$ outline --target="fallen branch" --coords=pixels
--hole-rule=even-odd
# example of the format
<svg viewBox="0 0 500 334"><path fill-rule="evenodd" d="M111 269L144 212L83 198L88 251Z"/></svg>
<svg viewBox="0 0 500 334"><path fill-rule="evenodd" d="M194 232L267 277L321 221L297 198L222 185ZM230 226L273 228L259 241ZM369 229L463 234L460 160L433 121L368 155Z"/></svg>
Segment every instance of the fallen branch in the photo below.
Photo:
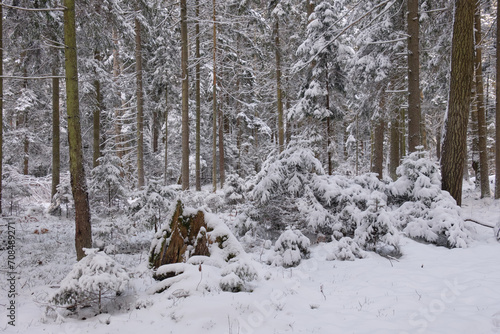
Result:
<svg viewBox="0 0 500 334"><path fill-rule="evenodd" d="M480 222L470 218L466 218L466 219L463 220L466 221L470 221L477 224L482 226L491 228L495 228L495 226L492 226L488 224Z"/></svg>

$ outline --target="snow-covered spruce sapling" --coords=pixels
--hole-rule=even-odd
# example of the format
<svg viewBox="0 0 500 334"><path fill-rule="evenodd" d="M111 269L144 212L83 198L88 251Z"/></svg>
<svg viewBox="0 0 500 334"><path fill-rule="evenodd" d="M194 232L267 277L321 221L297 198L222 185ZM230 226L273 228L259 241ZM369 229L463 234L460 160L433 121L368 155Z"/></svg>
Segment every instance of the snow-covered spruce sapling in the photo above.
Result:
<svg viewBox="0 0 500 334"><path fill-rule="evenodd" d="M309 248L310 246L310 240L298 230L291 229L289 228L282 233L276 242L274 248L276 253L274 257L271 261L273 264L286 267L291 267L296 266L300 263L302 258L308 257L310 252Z"/></svg>
<svg viewBox="0 0 500 334"><path fill-rule="evenodd" d="M66 212L66 218L70 217L69 216L69 208L73 203L73 199L71 187L70 183L68 179L63 179L61 183L57 185L57 189L56 193L53 198L53 203L49 209L49 213L55 215L60 214L61 210L61 205L64 205Z"/></svg>
<svg viewBox="0 0 500 334"><path fill-rule="evenodd" d="M136 193L134 202L130 205L129 216L132 221L139 223L146 223L157 232L163 220L168 219L171 214L171 210L174 206L177 195L175 189L169 186L163 186L161 180L157 179L151 179L143 189Z"/></svg>
<svg viewBox="0 0 500 334"><path fill-rule="evenodd" d="M245 199L244 180L239 177L238 175L234 174L230 174L226 176L223 192L224 190L224 196L226 204L230 205L234 205L242 203Z"/></svg>
<svg viewBox="0 0 500 334"><path fill-rule="evenodd" d="M355 232L355 239L356 243L365 249L375 251L383 255L400 256L399 243L399 233L394 226L392 214L386 210L386 195L377 191L373 191L368 202L368 207L365 211L361 213L360 222L358 227Z"/></svg>
<svg viewBox="0 0 500 334"><path fill-rule="evenodd" d="M124 172L121 159L112 153L106 152L103 156L98 159L99 163L91 172L91 178L89 184L89 188L93 202L104 203L108 207L104 209L109 213L114 203L120 201L124 196L126 192L125 183L123 176Z"/></svg>
<svg viewBox="0 0 500 334"><path fill-rule="evenodd" d="M98 249L85 249L86 256L73 266L72 270L62 281L59 288L55 293L51 299L54 304L76 310L78 307L89 306L97 307L99 313L102 313L103 299L114 298L125 290L128 284L130 276L125 268L103 252L99 252Z"/></svg>
<svg viewBox="0 0 500 334"><path fill-rule="evenodd" d="M388 187L390 191L388 202L400 207L393 213L399 228L410 237L452 248L456 247L465 248L470 241L470 232L466 227L461 216L461 209L448 192L442 191L438 164L428 158L428 153L420 151L411 154L403 160L402 165L397 169L397 173L402 176Z"/></svg>

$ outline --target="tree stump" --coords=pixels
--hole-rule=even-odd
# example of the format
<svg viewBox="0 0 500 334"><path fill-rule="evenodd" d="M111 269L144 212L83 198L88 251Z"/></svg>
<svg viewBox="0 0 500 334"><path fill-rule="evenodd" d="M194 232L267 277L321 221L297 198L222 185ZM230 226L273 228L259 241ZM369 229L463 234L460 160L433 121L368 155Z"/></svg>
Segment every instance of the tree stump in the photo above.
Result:
<svg viewBox="0 0 500 334"><path fill-rule="evenodd" d="M182 202L179 200L169 226L170 230L162 237L161 244L161 248L158 253L153 249L150 255L150 264L152 268L157 268L163 265L167 264L185 262L191 256L199 255L206 256L210 256L209 247L209 241L207 237L208 228L205 219L203 211L199 211L195 214L185 215L183 211L184 208Z"/></svg>

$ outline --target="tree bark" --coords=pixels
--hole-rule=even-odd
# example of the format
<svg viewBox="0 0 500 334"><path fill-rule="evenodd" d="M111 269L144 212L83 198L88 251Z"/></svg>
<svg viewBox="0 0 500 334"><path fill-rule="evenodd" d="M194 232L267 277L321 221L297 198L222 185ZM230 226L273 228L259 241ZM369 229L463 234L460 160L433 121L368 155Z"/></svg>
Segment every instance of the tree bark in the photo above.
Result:
<svg viewBox="0 0 500 334"><path fill-rule="evenodd" d="M223 111L221 105L218 106L219 110L219 143L219 169L220 181L221 189L223 188L225 180L225 165L224 144L224 122Z"/></svg>
<svg viewBox="0 0 500 334"><path fill-rule="evenodd" d="M0 216L2 213L2 191L3 187L2 183L3 169L3 6L0 6Z"/></svg>
<svg viewBox="0 0 500 334"><path fill-rule="evenodd" d="M281 59L280 48L279 25L279 17L275 17L275 46L276 68L276 77L277 99L278 123L278 145L280 154L284 148L284 133L283 110L282 94L281 73Z"/></svg>
<svg viewBox="0 0 500 334"><path fill-rule="evenodd" d="M121 133L122 125L122 109L124 104L122 100L121 94L118 90L117 95L119 105L115 106L115 118L114 122L115 140L115 149L117 155L121 160L123 156L122 137ZM118 39L117 32L114 27L112 31L112 36L114 45L113 52L113 80L114 84L118 86L118 82L120 73L120 65L118 43Z"/></svg>
<svg viewBox="0 0 500 334"><path fill-rule="evenodd" d="M419 27L418 0L407 0L408 12L407 20L408 32L408 94L408 144L409 152L415 152L417 146L421 145L420 131L421 121L420 94L419 67L420 69L419 52Z"/></svg>
<svg viewBox="0 0 500 334"><path fill-rule="evenodd" d="M167 185L168 175L167 177L168 167L168 117L169 113L168 100L168 86L166 86L165 89L165 138L164 157L165 155L164 164L164 185Z"/></svg>
<svg viewBox="0 0 500 334"><path fill-rule="evenodd" d="M97 70L95 74L94 84L96 103L93 114L93 168L97 167L99 164L98 158L99 159L101 155L100 148L101 143L100 140L100 119L102 107L102 98L101 93L100 82L97 76ZM94 56L95 61L99 62L101 57L100 56L99 51L96 50Z"/></svg>
<svg viewBox="0 0 500 334"><path fill-rule="evenodd" d="M52 78L52 168L51 199L55 195L57 191L57 187L60 182L60 109L59 100L60 90L58 75L56 64L54 64L52 72L54 78Z"/></svg>
<svg viewBox="0 0 500 334"><path fill-rule="evenodd" d="M384 146L384 141L385 123L384 118L380 116L375 122L374 138L373 159L373 163L372 172L377 173L380 180L383 178L383 168Z"/></svg>
<svg viewBox="0 0 500 334"><path fill-rule="evenodd" d="M486 114L484 104L484 92L482 66L482 52L481 41L482 37L481 28L481 18L480 7L476 1L475 18L475 38L476 44L475 67L476 78L475 76L477 107L479 156L480 182L481 198L487 197L491 197L489 182L489 173L487 143L487 133Z"/></svg>
<svg viewBox="0 0 500 334"><path fill-rule="evenodd" d="M473 69L474 57L473 53L474 43L473 35L474 21L474 0L464 0L455 2L455 12L453 28L451 65L450 88L447 117L445 125L445 136L443 142L443 146L441 162L442 174L442 189L450 192L452 196L456 200L458 205L461 205L462 199L463 162L465 157L465 153L467 134L467 130L473 74Z"/></svg>
<svg viewBox="0 0 500 334"><path fill-rule="evenodd" d="M181 169L182 181L182 190L186 190L189 189L189 156L190 152L189 147L189 107L188 103L189 95L188 66L188 40L187 17L187 9L186 0L181 0L180 3L181 37L181 58L182 80L182 158L182 165Z"/></svg>
<svg viewBox="0 0 500 334"><path fill-rule="evenodd" d="M216 52L217 48L216 21L216 0L213 0L213 97L213 128L212 134L213 138L212 147L212 159L213 161L212 176L213 192L216 192L217 188L217 170L216 153L217 145L216 141L217 133L217 95L216 86L217 82L216 77Z"/></svg>
<svg viewBox="0 0 500 334"><path fill-rule="evenodd" d="M143 89L142 66L142 50L141 29L141 25L137 17L134 19L135 29L135 57L136 63L135 67L136 71L136 86L137 108L137 171L138 183L137 185L139 189L145 185L144 166L144 123L143 100ZM137 6L135 11L138 11Z"/></svg>
<svg viewBox="0 0 500 334"><path fill-rule="evenodd" d="M500 198L500 86L498 83L496 86L496 97L495 118L495 122L496 126L495 131L495 137L496 141L495 148L495 164L496 162L495 172L496 176L495 181L495 198L498 199ZM500 79L500 24L497 24L496 50L496 77L497 83ZM497 18L499 17L500 11L499 7L497 7Z"/></svg>
<svg viewBox="0 0 500 334"><path fill-rule="evenodd" d="M91 219L88 199L87 186L83 162L82 143L80 120L78 89L77 54L76 43L75 12L75 0L64 0L64 30L65 52L65 71L68 121L68 135L70 155L70 164L71 184L73 196L75 204L75 242L77 260L82 259L85 255L83 248L92 248Z"/></svg>
<svg viewBox="0 0 500 334"><path fill-rule="evenodd" d="M201 82L200 73L200 38L199 9L199 0L196 0L196 24L195 28L196 40L196 48L195 52L196 62L196 78L195 89L196 111L196 146L195 169L195 174L196 190L201 191L201 135L201 95L200 80Z"/></svg>
<svg viewBox="0 0 500 334"><path fill-rule="evenodd" d="M389 172L390 176L394 182L397 178L396 170L400 163L400 150L399 145L400 147L399 114L400 114L398 110L396 110L391 121L390 132L390 149L389 168Z"/></svg>

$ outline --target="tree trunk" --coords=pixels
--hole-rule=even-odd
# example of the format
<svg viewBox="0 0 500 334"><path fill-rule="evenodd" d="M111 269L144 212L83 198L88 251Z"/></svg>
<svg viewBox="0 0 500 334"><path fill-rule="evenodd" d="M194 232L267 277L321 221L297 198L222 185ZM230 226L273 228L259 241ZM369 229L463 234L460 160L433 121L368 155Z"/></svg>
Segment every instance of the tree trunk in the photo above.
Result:
<svg viewBox="0 0 500 334"><path fill-rule="evenodd" d="M53 68L52 73L54 77L52 80L52 135L52 176L51 199L55 195L57 191L57 187L60 182L60 112L59 97L60 93L59 80L56 76L59 74L55 63Z"/></svg>
<svg viewBox="0 0 500 334"><path fill-rule="evenodd" d="M165 155L164 162L164 185L167 185L167 181L168 177L167 175L168 169L168 117L169 113L168 100L168 86L166 86L165 89L165 140L164 157Z"/></svg>
<svg viewBox="0 0 500 334"><path fill-rule="evenodd" d="M65 52L65 69L68 124L68 135L70 155L70 164L71 184L73 196L75 204L75 242L77 260L82 259L85 255L83 248L88 248L92 247L91 221L86 181L83 160L78 91L77 51L76 46L75 9L75 0L64 0L64 30Z"/></svg>
<svg viewBox="0 0 500 334"><path fill-rule="evenodd" d="M389 172L390 176L394 182L397 178L396 170L400 163L400 150L399 145L400 147L399 114L400 114L397 109L394 113L393 118L391 122L390 133L390 151Z"/></svg>
<svg viewBox="0 0 500 334"><path fill-rule="evenodd" d="M496 141L495 148L495 161L496 165L495 170L495 198L498 199L500 198L500 85L496 83L496 96L495 119L495 125L496 123L495 132L495 137ZM496 49L496 77L497 83L500 79L500 24L497 24ZM497 5L497 18L499 17L500 11L499 7Z"/></svg>
<svg viewBox="0 0 500 334"><path fill-rule="evenodd" d="M470 124L470 128L472 137L471 144L471 148L469 151L471 155L472 169L474 170L475 184L479 189L480 174L479 173L479 143L478 124L477 101L476 97L475 84L473 86L471 93L471 103ZM464 168L468 169L468 160L466 155ZM466 179L469 180L469 178Z"/></svg>
<svg viewBox="0 0 500 334"><path fill-rule="evenodd" d="M3 187L2 183L3 169L3 6L0 6L0 216L2 213L2 191Z"/></svg>
<svg viewBox="0 0 500 334"><path fill-rule="evenodd" d="M189 189L189 156L190 152L189 147L189 107L188 103L189 95L188 68L188 40L187 17L187 9L186 0L181 0L180 3L181 37L181 57L182 79L182 157L182 165L181 169L182 181L182 190L186 190Z"/></svg>
<svg viewBox="0 0 500 334"><path fill-rule="evenodd" d="M141 29L141 25L138 19L134 18L135 30L135 57L136 63L135 67L136 71L136 86L137 108L137 163L138 189L142 188L145 184L144 167L144 130L143 132L144 124L143 101L143 89L142 66L142 50ZM135 11L139 11L137 7Z"/></svg>
<svg viewBox="0 0 500 334"><path fill-rule="evenodd" d="M281 73L281 62L279 30L279 17L275 17L275 46L276 68L277 100L278 122L278 142L279 152L282 152L284 148L284 133L283 110L282 94Z"/></svg>
<svg viewBox="0 0 500 334"><path fill-rule="evenodd" d="M200 36L199 11L199 0L196 0L196 24L195 28L196 40L196 48L195 52L196 62L196 78L195 89L196 111L196 141L195 174L196 190L201 192L201 146L201 95L200 80L201 82L200 73L200 41L199 34Z"/></svg>
<svg viewBox="0 0 500 334"><path fill-rule="evenodd" d="M400 157L402 158L406 156L406 125L405 127L406 121L406 113L404 108L401 108L400 113Z"/></svg>
<svg viewBox="0 0 500 334"><path fill-rule="evenodd" d="M385 123L384 118L380 116L375 122L374 138L373 159L373 163L372 172L377 173L380 180L383 178L383 169L384 147L384 141Z"/></svg>
<svg viewBox="0 0 500 334"><path fill-rule="evenodd" d="M117 156L121 159L123 158L122 136L121 134L122 114L123 103L120 91L118 92L117 97L120 104L115 107L115 118L114 122L115 128L114 127L115 135L115 148ZM114 45L113 52L113 81L115 85L118 85L119 78L120 72L120 67L118 43L118 39L117 32L114 27L112 31L112 36Z"/></svg>
<svg viewBox="0 0 500 334"><path fill-rule="evenodd" d="M475 38L476 44L475 67L475 71L476 75L475 79L476 87L477 111L478 115L478 133L480 178L481 198L487 197L491 197L489 182L489 175L487 143L487 131L486 116L484 104L484 93L482 69L481 24L481 20L480 7L476 1L475 20Z"/></svg>
<svg viewBox="0 0 500 334"><path fill-rule="evenodd" d="M224 123L223 111L221 105L218 106L219 110L219 143L219 169L220 181L221 189L223 188L225 180L225 166L224 145L224 126L223 121Z"/></svg>
<svg viewBox="0 0 500 334"><path fill-rule="evenodd" d="M152 113L153 118L152 123L152 151L157 154L158 150L159 132L159 120L160 118L158 110L154 110Z"/></svg>
<svg viewBox="0 0 500 334"><path fill-rule="evenodd" d="M217 132L217 95L216 86L217 82L216 77L216 50L217 45L216 40L217 37L216 32L216 0L213 0L213 97L213 128L212 134L213 138L212 147L213 148L212 155L213 164L212 173L212 177L213 191L216 192L217 188L217 173L216 152L217 146L216 142Z"/></svg>
<svg viewBox="0 0 500 334"><path fill-rule="evenodd" d="M97 76L97 71L93 74L97 77L94 79L94 83L96 103L93 114L93 168L97 167L99 164L98 158L99 159L101 155L100 148L101 143L100 142L100 119L102 107L102 98L101 93L100 82ZM96 50L94 56L94 61L99 62L101 57L100 56L99 51Z"/></svg>
<svg viewBox="0 0 500 334"><path fill-rule="evenodd" d="M408 12L407 20L408 32L408 100L408 144L409 152L415 152L417 146L421 145L420 131L421 121L420 95L419 78L419 70L420 66L419 57L419 27L418 0L407 0Z"/></svg>
<svg viewBox="0 0 500 334"><path fill-rule="evenodd" d="M445 136L443 142L443 146L441 163L442 171L442 189L450 192L457 202L461 206L462 188L463 164L465 153L467 134L467 126L469 113L472 82L474 57L473 53L474 43L473 35L474 21L474 0L465 0L455 2L455 11L452 42L451 74L450 79L450 89L447 118L445 125Z"/></svg>

